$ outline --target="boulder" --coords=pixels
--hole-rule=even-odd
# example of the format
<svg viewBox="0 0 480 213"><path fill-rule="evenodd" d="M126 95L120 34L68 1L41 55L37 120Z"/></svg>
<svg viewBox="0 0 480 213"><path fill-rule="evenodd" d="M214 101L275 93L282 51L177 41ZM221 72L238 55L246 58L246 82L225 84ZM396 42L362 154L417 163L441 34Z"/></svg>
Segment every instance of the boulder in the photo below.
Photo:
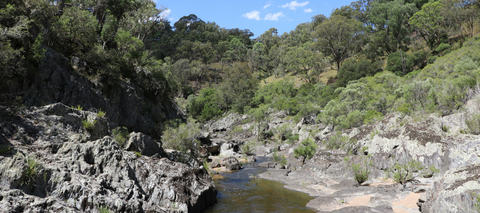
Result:
<svg viewBox="0 0 480 213"><path fill-rule="evenodd" d="M134 132L130 133L129 139L126 143L124 149L128 151L140 152L142 155L151 156L157 154L161 157L167 157L167 155L164 151L161 144L157 142L147 135L137 132Z"/></svg>
<svg viewBox="0 0 480 213"><path fill-rule="evenodd" d="M224 164L226 169L231 170L237 170L242 169L242 164L234 157L227 157L229 158L225 158L223 161Z"/></svg>

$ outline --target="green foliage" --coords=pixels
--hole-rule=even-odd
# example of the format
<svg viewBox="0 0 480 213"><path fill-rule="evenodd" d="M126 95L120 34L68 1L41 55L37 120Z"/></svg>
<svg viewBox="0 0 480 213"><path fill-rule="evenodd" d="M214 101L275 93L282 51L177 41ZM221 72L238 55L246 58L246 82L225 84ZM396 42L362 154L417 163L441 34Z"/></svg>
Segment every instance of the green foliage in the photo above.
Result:
<svg viewBox="0 0 480 213"><path fill-rule="evenodd" d="M83 107L79 105L78 105L75 107L72 106L71 108L74 109L81 111L83 110Z"/></svg>
<svg viewBox="0 0 480 213"><path fill-rule="evenodd" d="M87 119L85 120L84 121L83 119L82 124L85 130L90 131L94 130L96 122L97 122L97 120L91 121Z"/></svg>
<svg viewBox="0 0 480 213"><path fill-rule="evenodd" d="M303 163L305 163L305 160L308 159L312 158L318 146L315 143L312 139L308 138L304 140L303 140L299 146L295 149L294 150L294 156L297 157L303 157Z"/></svg>
<svg viewBox="0 0 480 213"><path fill-rule="evenodd" d="M361 33L362 29L362 23L356 20L349 19L343 16L331 16L328 20L324 21L318 26L315 29L314 36L317 40L318 47L326 56L330 56L337 65L337 69L339 69L341 64L350 54L358 51L356 44L360 41L363 34Z"/></svg>
<svg viewBox="0 0 480 213"><path fill-rule="evenodd" d="M106 112L105 112L100 109L98 113L97 114L98 117L104 117L106 114Z"/></svg>
<svg viewBox="0 0 480 213"><path fill-rule="evenodd" d="M363 123L366 124L371 124L373 122L378 121L383 119L383 114L377 111L373 110L368 110L366 114Z"/></svg>
<svg viewBox="0 0 480 213"><path fill-rule="evenodd" d="M255 143L252 141L248 141L250 142L246 142L241 148L243 154L247 155L251 155L253 150L254 150L255 146Z"/></svg>
<svg viewBox="0 0 480 213"><path fill-rule="evenodd" d="M101 213L111 213L110 209L106 206L101 206L98 208L98 212Z"/></svg>
<svg viewBox="0 0 480 213"><path fill-rule="evenodd" d="M342 135L341 131L337 131L334 135L330 136L325 142L327 144L325 144L327 149L342 149L346 152L348 153L352 153L357 147L357 141L354 139L347 136Z"/></svg>
<svg viewBox="0 0 480 213"><path fill-rule="evenodd" d="M188 98L187 108L189 113L196 119L200 121L206 121L221 115L223 114L223 111L220 107L220 98L219 93L216 89L212 88L204 88L198 92L200 92L199 96L190 95Z"/></svg>
<svg viewBox="0 0 480 213"><path fill-rule="evenodd" d="M198 147L200 142L198 139L200 132L200 125L193 119L189 118L186 123L182 123L177 126L179 127L167 127L162 136L162 140L164 148L177 150L182 153L190 153L190 155L196 156Z"/></svg>
<svg viewBox="0 0 480 213"><path fill-rule="evenodd" d="M338 86L345 87L350 81L359 79L363 77L369 76L373 76L377 73L381 71L381 64L378 62L373 62L373 63L366 59L361 59L357 60L351 59L344 62L338 71L337 76L337 82Z"/></svg>
<svg viewBox="0 0 480 213"><path fill-rule="evenodd" d="M121 147L123 147L125 143L129 138L129 133L127 128L126 127L122 127L118 126L112 130L112 135L114 139L119 145Z"/></svg>
<svg viewBox="0 0 480 213"><path fill-rule="evenodd" d="M283 155L279 156L279 154L278 156L276 150L273 154L273 161L280 164L281 166L285 166L287 164L287 160L285 156Z"/></svg>
<svg viewBox="0 0 480 213"><path fill-rule="evenodd" d="M249 68L246 63L234 63L232 67L228 67L225 71L224 80L221 84L219 89L221 101L223 107L221 108L231 109L236 112L243 113L244 108L251 105L251 101L254 96L257 89L258 82Z"/></svg>
<svg viewBox="0 0 480 213"><path fill-rule="evenodd" d="M370 156L367 156L361 155L359 161L356 161L356 162L351 159L347 157L343 160L347 165L348 168L351 169L354 174L354 180L358 183L356 184L360 185L369 179L370 171L372 164L372 160L371 162Z"/></svg>
<svg viewBox="0 0 480 213"><path fill-rule="evenodd" d="M470 116L465 120L470 133L475 134L480 134L480 114L474 114Z"/></svg>
<svg viewBox="0 0 480 213"><path fill-rule="evenodd" d="M141 152L139 152L135 151L134 153L137 157L138 158L142 156Z"/></svg>
<svg viewBox="0 0 480 213"><path fill-rule="evenodd" d="M24 172L24 178L22 182L22 185L31 186L35 183L35 180L37 176L40 171L41 167L40 163L34 159L29 157L27 157L26 160L26 169Z"/></svg>
<svg viewBox="0 0 480 213"><path fill-rule="evenodd" d="M396 162L391 171L393 174L393 180L401 184L405 187L407 182L411 180L413 176L414 172L418 172L424 169L423 165L419 162L414 160L411 160L405 164L401 164L397 162Z"/></svg>
<svg viewBox="0 0 480 213"><path fill-rule="evenodd" d="M41 33L39 33L35 40L35 41L32 46L33 57L35 61L39 62L44 59L46 51L42 46L43 40L43 34Z"/></svg>

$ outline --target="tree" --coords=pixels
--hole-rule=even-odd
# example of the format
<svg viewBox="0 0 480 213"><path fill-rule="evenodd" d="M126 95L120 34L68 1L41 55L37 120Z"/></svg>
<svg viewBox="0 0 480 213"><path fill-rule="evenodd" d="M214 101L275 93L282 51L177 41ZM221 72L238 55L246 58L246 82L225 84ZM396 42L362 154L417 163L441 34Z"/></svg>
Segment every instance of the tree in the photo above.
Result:
<svg viewBox="0 0 480 213"><path fill-rule="evenodd" d="M419 32L428 44L430 48L434 49L442 43L448 43L448 37L445 29L442 25L442 22L444 22L444 18L442 12L443 2L430 2L423 5L421 10L417 12L409 19L409 23Z"/></svg>
<svg viewBox="0 0 480 213"><path fill-rule="evenodd" d="M246 63L240 63L236 62L238 63L234 63L232 67L228 67L225 71L224 80L220 86L221 96L224 110L230 108L237 112L242 113L244 112L244 107L249 106L251 101L252 97L254 97L258 82L247 65Z"/></svg>
<svg viewBox="0 0 480 213"><path fill-rule="evenodd" d="M381 64L377 62L371 62L367 59L352 59L344 62L341 67L337 74L337 82L338 86L343 87L347 86L348 82L362 78L368 76L372 76L381 71Z"/></svg>
<svg viewBox="0 0 480 213"><path fill-rule="evenodd" d="M331 56L333 61L335 61L337 65L337 69L339 69L343 61L354 53L359 50L358 46L358 42L361 38L363 34L361 22L355 20L349 19L343 16L332 16L329 20L325 21L315 29L314 36L317 40L316 44L320 50L327 56Z"/></svg>
<svg viewBox="0 0 480 213"><path fill-rule="evenodd" d="M312 139L308 138L304 140L303 140L299 146L295 149L294 150L294 156L297 157L303 157L303 158L302 162L305 163L305 160L308 159L312 158L318 146L315 143Z"/></svg>
<svg viewBox="0 0 480 213"><path fill-rule="evenodd" d="M393 1L388 1L384 2L380 1L375 1L371 4L371 8L367 16L370 23L374 28L373 29L374 34L372 35L370 45L372 45L380 50L379 55L387 54L397 51L398 48L405 50L410 41L409 37L411 30L408 23L409 19L417 10L414 3L407 3L402 0L397 0Z"/></svg>
<svg viewBox="0 0 480 213"><path fill-rule="evenodd" d="M285 61L287 65L287 69L295 74L299 75L304 81L309 83L316 84L319 74L325 71L328 63L328 59L323 56L320 52L316 52L304 46L308 46L309 45L303 45L296 48L294 46L285 56Z"/></svg>

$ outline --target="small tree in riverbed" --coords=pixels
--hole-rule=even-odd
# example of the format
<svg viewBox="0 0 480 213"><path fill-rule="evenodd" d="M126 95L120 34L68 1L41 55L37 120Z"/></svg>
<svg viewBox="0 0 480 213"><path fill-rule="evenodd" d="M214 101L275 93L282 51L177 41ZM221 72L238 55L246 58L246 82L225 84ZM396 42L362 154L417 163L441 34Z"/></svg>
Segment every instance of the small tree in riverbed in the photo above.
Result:
<svg viewBox="0 0 480 213"><path fill-rule="evenodd" d="M304 157L302 162L305 163L305 160L308 159L312 158L318 146L315 143L312 139L309 138L302 141L300 146L297 147L294 151L294 156L297 157L302 156Z"/></svg>

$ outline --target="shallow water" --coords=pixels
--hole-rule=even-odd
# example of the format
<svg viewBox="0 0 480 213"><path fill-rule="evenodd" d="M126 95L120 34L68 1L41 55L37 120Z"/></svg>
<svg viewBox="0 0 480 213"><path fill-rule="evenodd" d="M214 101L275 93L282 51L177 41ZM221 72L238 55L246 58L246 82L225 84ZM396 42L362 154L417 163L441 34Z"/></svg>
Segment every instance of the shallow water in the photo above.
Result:
<svg viewBox="0 0 480 213"><path fill-rule="evenodd" d="M249 178L266 171L266 168L257 167L255 163L244 165L244 169L230 173L223 173L224 178L215 181L218 190L217 203L204 211L204 213L229 212L243 212L247 213L254 212L316 212L304 206L313 198L307 194L286 189L281 182ZM264 161L267 158L257 157L257 163Z"/></svg>

